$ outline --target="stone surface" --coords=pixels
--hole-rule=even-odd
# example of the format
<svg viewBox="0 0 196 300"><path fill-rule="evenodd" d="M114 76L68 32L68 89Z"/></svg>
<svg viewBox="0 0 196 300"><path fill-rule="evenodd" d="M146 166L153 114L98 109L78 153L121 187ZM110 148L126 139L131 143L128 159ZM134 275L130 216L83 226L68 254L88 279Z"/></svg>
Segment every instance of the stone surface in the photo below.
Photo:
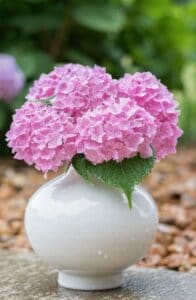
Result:
<svg viewBox="0 0 196 300"><path fill-rule="evenodd" d="M116 299L129 300L196 300L196 275L183 274L181 273L171 271L139 268L134 267L127 271L125 286L119 289L102 292L85 292L68 290L58 287L57 282L57 272L51 269L42 263L31 253L19 253L0 251L0 300L32 300L36 299L41 300L55 300L59 299L74 300L96 300L100 299L105 300L114 300Z"/></svg>

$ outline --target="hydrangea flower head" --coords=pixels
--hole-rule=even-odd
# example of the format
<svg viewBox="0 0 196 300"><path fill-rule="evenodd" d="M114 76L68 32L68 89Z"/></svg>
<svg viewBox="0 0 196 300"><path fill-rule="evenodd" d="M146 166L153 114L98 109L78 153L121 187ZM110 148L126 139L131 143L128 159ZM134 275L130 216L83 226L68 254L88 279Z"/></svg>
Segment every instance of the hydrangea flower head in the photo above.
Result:
<svg viewBox="0 0 196 300"><path fill-rule="evenodd" d="M37 169L46 173L50 170L56 171L62 164L70 161L76 152L75 147L75 132L72 118L64 112L58 112L51 107L49 107L42 103L38 102L37 103L28 101L24 104L22 108L16 110L11 127L7 135L9 141L8 145L12 148L16 159L21 159L30 165L34 164Z"/></svg>
<svg viewBox="0 0 196 300"><path fill-rule="evenodd" d="M10 55L4 54L0 54L0 99L2 100L9 101L16 97L23 87L24 83L24 76L22 72L17 65L14 57Z"/></svg>
<svg viewBox="0 0 196 300"><path fill-rule="evenodd" d="M81 115L85 112L95 107L100 104L111 95L112 92L115 92L115 87L116 86L112 85L113 80L110 74L106 73L105 69L97 66L92 67L87 67L77 64L68 64L63 66L57 67L51 72L48 74L43 74L34 84L27 96L27 100L42 100L47 99L52 97L51 102L56 109L69 113L72 116L76 117Z"/></svg>
<svg viewBox="0 0 196 300"><path fill-rule="evenodd" d="M80 118L78 120L76 128L77 128L78 136L76 142L77 148L77 152L85 154L86 158L95 164L101 163L104 161L114 160L119 162L126 158L131 158L140 153L142 157L152 156L152 149L150 146L150 142L154 137L156 130L154 126L154 118L144 109L139 106L128 98L120 98L117 102L109 103L106 105L101 106L85 114Z"/></svg>
<svg viewBox="0 0 196 300"><path fill-rule="evenodd" d="M151 114L155 119L156 134L151 142L151 146L155 149L157 159L161 159L170 154L176 152L176 147L178 138L182 135L182 130L177 126L179 112L176 110L178 105L177 104L173 97L173 94L169 92L167 88L153 75L149 72L144 72L142 73L138 72L132 75L127 73L123 78L119 80L118 89L119 97L122 96L129 97L129 99L134 99L137 104Z"/></svg>
<svg viewBox="0 0 196 300"><path fill-rule="evenodd" d="M97 66L87 67L76 64L68 64L56 68L48 74L43 74L34 84L27 96L27 100L21 109L16 111L10 130L7 134L8 144L15 154L15 158L24 160L29 164L34 164L36 168L44 172L51 170L56 171L61 165L71 162L75 154L84 154L86 158L94 164L98 164L112 160L120 162L126 158L131 158L139 154L143 159L152 156L154 151L158 160L175 151L178 138L182 133L177 124L178 116L177 105L172 95L158 79L149 72L129 74L118 80L113 79L103 68Z"/></svg>

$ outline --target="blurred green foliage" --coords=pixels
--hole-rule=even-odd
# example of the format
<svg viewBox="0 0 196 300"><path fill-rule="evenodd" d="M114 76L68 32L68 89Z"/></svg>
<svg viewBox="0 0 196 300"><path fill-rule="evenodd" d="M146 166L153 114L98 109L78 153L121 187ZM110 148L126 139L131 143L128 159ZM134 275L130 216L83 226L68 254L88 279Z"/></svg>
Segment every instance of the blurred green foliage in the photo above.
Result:
<svg viewBox="0 0 196 300"><path fill-rule="evenodd" d="M30 85L41 73L50 71L55 64L69 62L76 62L91 65L95 63L105 66L115 77L119 77L125 72L133 72L139 70L149 70L159 77L178 96L182 110L180 122L182 127L185 131L184 140L189 141L196 137L196 1L180 0L176 1L168 0L93 0L66 0L20 0L16 1L6 0L0 0L0 33L1 37L0 52L10 53L15 56L26 77L26 86L22 92L8 107L0 102L0 122L1 138L9 125L11 113L24 102L24 97ZM6 147L3 152L7 153Z"/></svg>

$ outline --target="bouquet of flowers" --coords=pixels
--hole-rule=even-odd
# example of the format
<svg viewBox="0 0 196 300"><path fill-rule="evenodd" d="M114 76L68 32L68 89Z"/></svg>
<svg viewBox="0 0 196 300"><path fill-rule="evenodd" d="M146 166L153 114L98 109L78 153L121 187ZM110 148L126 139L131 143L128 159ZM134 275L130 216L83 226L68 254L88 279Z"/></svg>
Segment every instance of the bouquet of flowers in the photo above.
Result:
<svg viewBox="0 0 196 300"><path fill-rule="evenodd" d="M49 170L55 171L64 164L72 164L76 171L87 180L93 180L93 176L107 184L120 189L125 193L131 207L131 194L134 188L150 171L155 161L163 158L169 154L176 152L177 139L181 136L182 131L178 126L178 116L177 103L166 87L153 75L149 72L126 74L118 80L113 78L104 68L97 66L91 67L74 64L68 64L57 67L48 74L42 74L30 90L27 96L27 100L21 108L16 110L11 127L7 135L8 144L12 149L16 159L24 160L29 165L35 165L36 169L42 171L46 174Z"/></svg>

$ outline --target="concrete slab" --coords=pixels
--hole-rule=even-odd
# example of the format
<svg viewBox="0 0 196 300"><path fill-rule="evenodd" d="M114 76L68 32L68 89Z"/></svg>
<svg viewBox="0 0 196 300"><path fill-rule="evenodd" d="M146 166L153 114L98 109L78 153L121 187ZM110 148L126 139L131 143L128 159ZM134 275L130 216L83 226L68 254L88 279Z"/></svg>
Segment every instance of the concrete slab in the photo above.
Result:
<svg viewBox="0 0 196 300"><path fill-rule="evenodd" d="M74 300L96 300L100 299L105 300L114 300L118 299L125 300L196 300L196 275L183 274L176 272L158 269L149 269L137 268L135 267L127 271L125 286L119 289L100 292L83 292L70 290L58 287L57 282L57 272L45 265L31 253L17 253L0 250L0 300L33 300L37 299L42 300L55 300L59 299Z"/></svg>

